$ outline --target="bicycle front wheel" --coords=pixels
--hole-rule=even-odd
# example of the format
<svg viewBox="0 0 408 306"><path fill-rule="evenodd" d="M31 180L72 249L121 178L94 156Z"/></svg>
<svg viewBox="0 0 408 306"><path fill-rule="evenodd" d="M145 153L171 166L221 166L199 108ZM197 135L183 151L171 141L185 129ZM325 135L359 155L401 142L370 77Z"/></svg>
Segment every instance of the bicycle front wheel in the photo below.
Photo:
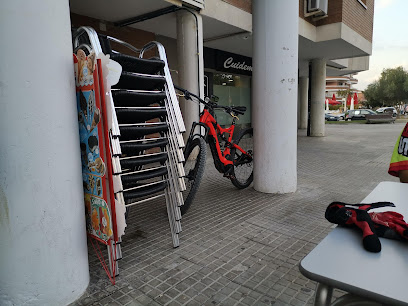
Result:
<svg viewBox="0 0 408 306"><path fill-rule="evenodd" d="M184 167L185 175L184 180L186 185L186 189L183 193L184 205L180 209L183 216L190 207L194 199L199 187L204 171L205 167L206 153L206 144L203 138L199 137L194 139L190 145L186 149L184 155L185 159L184 163Z"/></svg>
<svg viewBox="0 0 408 306"><path fill-rule="evenodd" d="M253 153L254 149L253 144L253 128L248 128L241 131L236 139L234 143L240 146L247 154L242 153L239 149L235 148L231 148L231 155L233 159L233 174L231 178L233 185L240 189L243 189L247 187L252 183L253 179Z"/></svg>

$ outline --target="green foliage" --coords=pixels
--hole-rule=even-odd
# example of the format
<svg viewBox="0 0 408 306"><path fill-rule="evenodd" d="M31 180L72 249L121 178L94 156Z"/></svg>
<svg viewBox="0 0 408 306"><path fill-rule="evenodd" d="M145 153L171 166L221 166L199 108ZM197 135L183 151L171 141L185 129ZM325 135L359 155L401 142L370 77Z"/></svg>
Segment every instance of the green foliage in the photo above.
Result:
<svg viewBox="0 0 408 306"><path fill-rule="evenodd" d="M341 105L329 105L329 110L337 110L343 106Z"/></svg>
<svg viewBox="0 0 408 306"><path fill-rule="evenodd" d="M389 68L383 70L379 79L368 85L364 93L368 105L372 107L389 106L394 106L402 102L406 103L408 100L408 72L404 70L402 66L395 68Z"/></svg>
<svg viewBox="0 0 408 306"><path fill-rule="evenodd" d="M350 95L351 96L353 95L353 91L350 89L344 89L346 90L341 90L337 91L337 96L344 98L346 98Z"/></svg>
<svg viewBox="0 0 408 306"><path fill-rule="evenodd" d="M373 107L382 106L383 106L383 95L381 90L380 89L380 83L379 81L375 81L367 86L366 90L364 91L364 95L366 99L368 104Z"/></svg>

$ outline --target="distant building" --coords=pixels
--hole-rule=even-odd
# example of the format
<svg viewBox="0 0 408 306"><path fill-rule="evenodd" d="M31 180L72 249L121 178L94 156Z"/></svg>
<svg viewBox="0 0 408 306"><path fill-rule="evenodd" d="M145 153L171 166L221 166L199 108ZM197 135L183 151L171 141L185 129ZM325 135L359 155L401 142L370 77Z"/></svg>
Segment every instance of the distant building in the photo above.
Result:
<svg viewBox="0 0 408 306"><path fill-rule="evenodd" d="M351 91L351 96L354 96L354 93L357 93L359 103L360 102L365 100L364 95L361 91L353 87L353 85L357 85L358 81L355 77L355 74L348 74L350 75L338 76L326 76L326 82L325 97L331 99L335 95L337 101L341 101L343 98L347 98L339 95L338 92L350 89Z"/></svg>

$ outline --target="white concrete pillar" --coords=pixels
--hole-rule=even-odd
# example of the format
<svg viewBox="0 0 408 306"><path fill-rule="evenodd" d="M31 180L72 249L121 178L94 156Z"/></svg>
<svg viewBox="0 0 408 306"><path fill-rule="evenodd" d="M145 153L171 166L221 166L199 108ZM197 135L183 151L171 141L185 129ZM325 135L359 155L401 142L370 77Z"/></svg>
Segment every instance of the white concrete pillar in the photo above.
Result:
<svg viewBox="0 0 408 306"><path fill-rule="evenodd" d="M311 67L311 98L310 121L310 136L325 136L325 120L324 116L325 112L325 97L326 75L326 59L313 59Z"/></svg>
<svg viewBox="0 0 408 306"><path fill-rule="evenodd" d="M0 62L0 258L0 305L66 305L77 299L85 290L89 282L89 274L79 141L74 79L69 10L69 1L40 0L36 1L13 0L0 2L1 17L0 22L0 39L2 43Z"/></svg>
<svg viewBox="0 0 408 306"><path fill-rule="evenodd" d="M297 127L299 130L300 122L300 102L301 104L300 100L301 100L300 94L300 90L299 86L300 80L299 81L300 77L298 80L298 84L297 99Z"/></svg>
<svg viewBox="0 0 408 306"><path fill-rule="evenodd" d="M177 11L177 48L178 58L179 86L180 86L199 96L203 97L204 88L203 49L202 19L201 15L191 11L183 10ZM185 140L188 137L193 121L199 122L199 104L182 98L180 100L180 106L187 131L184 135Z"/></svg>
<svg viewBox="0 0 408 306"><path fill-rule="evenodd" d="M254 130L254 188L259 191L267 193L286 193L296 191L297 183L297 93L298 67L298 20L299 2L295 0L290 1L284 0L254 0L253 5L253 68L252 109L253 113L252 122Z"/></svg>
<svg viewBox="0 0 408 306"><path fill-rule="evenodd" d="M309 80L309 63L302 60L299 64L299 82L298 87L299 95L298 93L299 98L299 102L298 107L299 107L298 114L298 129L307 129L308 119L308 102Z"/></svg>
<svg viewBox="0 0 408 306"><path fill-rule="evenodd" d="M299 123L298 128L301 129L305 129L307 128L308 118L308 89L309 79L306 77L300 77L299 80Z"/></svg>

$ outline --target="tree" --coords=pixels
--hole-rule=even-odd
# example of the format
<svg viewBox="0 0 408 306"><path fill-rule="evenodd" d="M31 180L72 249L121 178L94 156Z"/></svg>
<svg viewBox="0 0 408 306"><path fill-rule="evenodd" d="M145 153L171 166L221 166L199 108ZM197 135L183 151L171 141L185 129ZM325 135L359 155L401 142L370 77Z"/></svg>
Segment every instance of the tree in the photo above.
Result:
<svg viewBox="0 0 408 306"><path fill-rule="evenodd" d="M352 96L353 92L351 89L346 89L342 90L338 90L337 92L337 96L344 98L347 98L348 96Z"/></svg>
<svg viewBox="0 0 408 306"><path fill-rule="evenodd" d="M402 102L408 102L408 72L404 70L402 66L401 67L384 69L381 74L381 77L373 83L369 84L364 92L365 97L370 105L373 107L380 106L394 106Z"/></svg>
<svg viewBox="0 0 408 306"><path fill-rule="evenodd" d="M367 86L366 90L364 91L364 95L367 101L367 104L371 106L372 107L378 107L383 106L384 101L383 92L384 91L380 90L380 86L379 81L375 81Z"/></svg>

